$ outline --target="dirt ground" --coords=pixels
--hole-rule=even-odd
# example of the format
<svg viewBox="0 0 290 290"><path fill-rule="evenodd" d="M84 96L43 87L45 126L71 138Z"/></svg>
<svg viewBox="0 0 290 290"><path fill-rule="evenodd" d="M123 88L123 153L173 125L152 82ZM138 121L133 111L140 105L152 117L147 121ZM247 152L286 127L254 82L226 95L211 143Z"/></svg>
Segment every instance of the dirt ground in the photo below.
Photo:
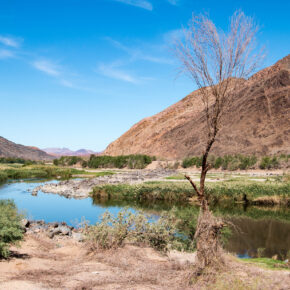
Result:
<svg viewBox="0 0 290 290"><path fill-rule="evenodd" d="M120 249L98 253L88 253L83 244L68 238L54 239L52 240L42 235L31 234L26 236L20 248L12 247L12 257L7 260L0 260L0 289L22 290L27 289L31 290L38 289L158 289L269 289L290 289L290 271L276 271L263 269L252 265L239 262L232 256L227 255L228 270L218 274L215 280L201 279L197 281L190 280L191 267L190 263L194 261L195 255L176 252L172 252L167 255L163 255L150 248L127 245Z"/></svg>

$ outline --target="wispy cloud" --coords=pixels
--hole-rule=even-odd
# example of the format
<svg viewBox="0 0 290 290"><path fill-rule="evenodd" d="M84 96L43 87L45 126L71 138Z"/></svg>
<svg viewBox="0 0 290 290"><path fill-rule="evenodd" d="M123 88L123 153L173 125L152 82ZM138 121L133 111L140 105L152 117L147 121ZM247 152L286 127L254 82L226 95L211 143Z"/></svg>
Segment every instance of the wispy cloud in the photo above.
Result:
<svg viewBox="0 0 290 290"><path fill-rule="evenodd" d="M3 49L1 50L0 51L0 59L14 58L13 57L15 56L14 53L8 50Z"/></svg>
<svg viewBox="0 0 290 290"><path fill-rule="evenodd" d="M134 75L121 69L119 63L112 63L110 64L102 64L98 66L98 72L105 76L110 78L127 82L131 83L136 84L140 82Z"/></svg>
<svg viewBox="0 0 290 290"><path fill-rule="evenodd" d="M10 37L7 37L0 35L0 43L5 44L3 45L11 47L16 48L20 47L22 40Z"/></svg>
<svg viewBox="0 0 290 290"><path fill-rule="evenodd" d="M44 60L38 60L32 63L32 64L36 69L45 73L51 76L59 76L61 73L61 69L58 64L57 66L56 64L51 62L52 61Z"/></svg>
<svg viewBox="0 0 290 290"><path fill-rule="evenodd" d="M117 48L124 51L125 52L131 57L129 61L143 60L155 63L166 64L172 64L172 60L168 58L158 56L154 56L147 54L146 54L141 50L137 48L133 48L126 46L120 42L108 37L106 39L113 45Z"/></svg>
<svg viewBox="0 0 290 290"><path fill-rule="evenodd" d="M153 10L153 6L152 3L146 0L112 0L114 1L123 3L129 5L141 8L147 10L151 11Z"/></svg>
<svg viewBox="0 0 290 290"><path fill-rule="evenodd" d="M167 2L168 2L172 5L178 5L179 0L167 0Z"/></svg>
<svg viewBox="0 0 290 290"><path fill-rule="evenodd" d="M163 36L163 40L165 44L166 43L170 45L174 44L177 41L181 40L185 37L185 33L184 29L177 29L166 32Z"/></svg>

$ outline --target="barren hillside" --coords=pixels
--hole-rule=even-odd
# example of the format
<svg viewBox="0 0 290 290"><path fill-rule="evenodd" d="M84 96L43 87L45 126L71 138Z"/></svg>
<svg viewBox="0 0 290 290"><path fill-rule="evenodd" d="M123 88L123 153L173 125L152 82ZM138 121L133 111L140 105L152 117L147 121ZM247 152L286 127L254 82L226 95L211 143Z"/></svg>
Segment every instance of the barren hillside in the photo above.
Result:
<svg viewBox="0 0 290 290"><path fill-rule="evenodd" d="M223 127L215 144L212 152L219 155L240 153L247 154L256 154L260 155L280 153L290 153L290 145L289 141L290 127L290 54L273 65L260 71L247 80L240 80L241 84L239 89L236 93L230 112L223 121ZM197 90L190 94L180 101L154 116L143 119L106 148L105 154L112 155L134 154L140 153L170 158L182 158L186 156L201 154L203 147L203 135L204 121L199 91Z"/></svg>
<svg viewBox="0 0 290 290"><path fill-rule="evenodd" d="M33 160L52 160L54 157L42 151L35 147L26 146L12 142L0 136L0 157L15 157Z"/></svg>

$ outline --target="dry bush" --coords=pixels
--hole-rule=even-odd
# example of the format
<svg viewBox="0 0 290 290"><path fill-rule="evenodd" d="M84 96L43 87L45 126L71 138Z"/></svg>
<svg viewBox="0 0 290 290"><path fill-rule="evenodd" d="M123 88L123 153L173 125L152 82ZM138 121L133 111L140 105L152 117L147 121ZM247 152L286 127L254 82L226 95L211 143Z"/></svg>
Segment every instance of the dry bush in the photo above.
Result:
<svg viewBox="0 0 290 290"><path fill-rule="evenodd" d="M168 214L162 214L159 218L154 220L152 216L144 214L143 212L138 212L135 214L126 210L121 210L116 217L107 212L102 216L101 221L92 226L86 226L84 231L86 238L86 243L90 251L93 251L115 249L123 245L125 241L133 243L148 245L160 251L166 251L170 248L183 248L180 240L176 235L177 231L176 226L176 221Z"/></svg>

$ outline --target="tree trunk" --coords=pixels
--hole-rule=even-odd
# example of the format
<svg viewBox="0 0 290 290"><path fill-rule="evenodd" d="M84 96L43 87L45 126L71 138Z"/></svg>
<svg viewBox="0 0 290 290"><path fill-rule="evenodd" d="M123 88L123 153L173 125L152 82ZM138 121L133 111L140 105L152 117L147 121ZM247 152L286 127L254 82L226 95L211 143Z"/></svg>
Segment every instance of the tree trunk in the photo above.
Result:
<svg viewBox="0 0 290 290"><path fill-rule="evenodd" d="M200 270L202 270L208 266L214 263L216 264L220 264L221 256L221 247L219 242L220 234L221 230L224 224L214 216L210 210L208 204L206 200L204 200L204 205L201 207L198 219L197 226L194 238L196 239L197 251L197 265Z"/></svg>

